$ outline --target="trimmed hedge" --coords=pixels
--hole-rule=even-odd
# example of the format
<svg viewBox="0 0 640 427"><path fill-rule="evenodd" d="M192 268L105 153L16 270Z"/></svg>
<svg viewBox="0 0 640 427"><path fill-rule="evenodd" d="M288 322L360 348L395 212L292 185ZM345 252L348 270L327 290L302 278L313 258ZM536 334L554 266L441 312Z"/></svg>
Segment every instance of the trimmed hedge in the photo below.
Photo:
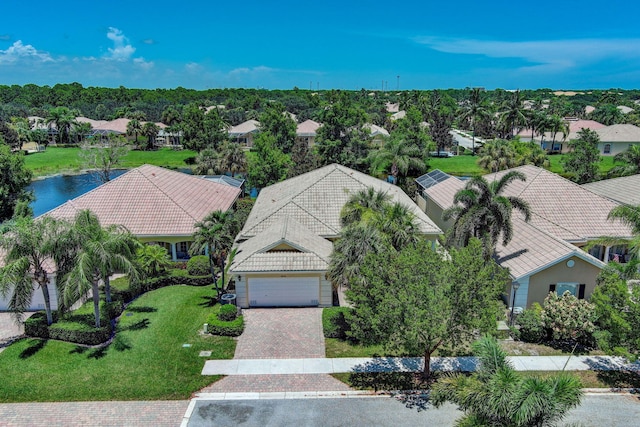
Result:
<svg viewBox="0 0 640 427"><path fill-rule="evenodd" d="M180 274L152 278L134 288L130 288L125 290L112 290L112 299L121 301L127 303L146 292L168 286L178 285L197 286L208 286L213 284L211 276L192 276Z"/></svg>
<svg viewBox="0 0 640 427"><path fill-rule="evenodd" d="M346 320L345 315L352 310L348 307L328 307L323 309L322 315L323 333L326 338L330 338L347 339L347 332L350 328Z"/></svg>
<svg viewBox="0 0 640 427"><path fill-rule="evenodd" d="M112 330L110 322L103 319L101 320L105 326L98 328L85 324L73 321L57 320L57 313L54 311L54 322L51 326L47 326L46 315L44 312L37 312L25 321L25 335L45 339L55 339L85 345L97 345L108 341L112 334Z"/></svg>
<svg viewBox="0 0 640 427"><path fill-rule="evenodd" d="M203 276L210 273L210 269L209 260L208 256L204 255L198 255L190 258L187 263L187 271L190 275L195 276Z"/></svg>
<svg viewBox="0 0 640 427"><path fill-rule="evenodd" d="M244 321L243 316L237 316L233 321L228 321L220 320L219 315L221 311L221 307L225 307L230 306L236 309L235 305L223 305L225 306L215 305L213 314L210 314L207 320L208 326L208 333L215 335L220 335L225 336L236 337L242 334L244 330Z"/></svg>
<svg viewBox="0 0 640 427"><path fill-rule="evenodd" d="M233 321L237 316L237 308L235 305L231 304L224 304L226 305L222 305L218 314L218 318L223 321Z"/></svg>

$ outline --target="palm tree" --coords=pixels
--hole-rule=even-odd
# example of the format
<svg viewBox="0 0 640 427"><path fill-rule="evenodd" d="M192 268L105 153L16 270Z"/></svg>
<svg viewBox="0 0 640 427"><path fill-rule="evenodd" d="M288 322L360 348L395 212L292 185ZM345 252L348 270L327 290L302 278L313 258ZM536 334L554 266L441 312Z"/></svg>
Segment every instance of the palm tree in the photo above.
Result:
<svg viewBox="0 0 640 427"><path fill-rule="evenodd" d="M580 380L574 376L563 372L556 376L544 379L537 377L527 378L516 372L494 337L486 337L473 344L474 352L479 360L478 370L469 377L459 374L455 374L445 377L434 384L430 397L435 406L439 407L447 401L454 403L464 412L464 416L455 423L459 426L534 427L556 425L567 413L571 409L577 407L580 403L582 395Z"/></svg>
<svg viewBox="0 0 640 427"><path fill-rule="evenodd" d="M553 150L554 145L558 132L563 134L562 141L565 141L570 132L569 123L561 117L556 115L553 115L547 118L547 130L551 132L552 136L552 141L551 150Z"/></svg>
<svg viewBox="0 0 640 427"><path fill-rule="evenodd" d="M219 170L222 172L229 172L233 177L238 173L246 171L247 167L247 161L245 153L242 147L239 143L230 141L225 141L220 148L219 163Z"/></svg>
<svg viewBox="0 0 640 427"><path fill-rule="evenodd" d="M484 144L479 153L480 157L477 162L478 165L490 172L496 172L514 167L517 165L517 154L510 142L503 140L494 140Z"/></svg>
<svg viewBox="0 0 640 427"><path fill-rule="evenodd" d="M206 148L201 151L197 155L195 160L195 164L192 169L194 175L212 175L216 174L219 169L220 163L220 153L217 152L210 148Z"/></svg>
<svg viewBox="0 0 640 427"><path fill-rule="evenodd" d="M172 264L171 260L166 248L163 247L156 244L143 244L137 251L137 260L143 272L147 278L156 277L163 274Z"/></svg>
<svg viewBox="0 0 640 427"><path fill-rule="evenodd" d="M640 173L640 144L633 144L626 151L619 153L614 156L614 162L620 162L624 165L617 165L609 171L610 176L626 176Z"/></svg>
<svg viewBox="0 0 640 427"><path fill-rule="evenodd" d="M162 114L161 118L162 122L169 126L173 126L179 123L181 119L181 115L179 110L175 106L169 105L171 106L166 107Z"/></svg>
<svg viewBox="0 0 640 427"><path fill-rule="evenodd" d="M404 247L410 244L416 244L420 240L421 234L416 217L406 205L398 202L386 204L383 212L376 216L374 222L395 249L399 251Z"/></svg>
<svg viewBox="0 0 640 427"><path fill-rule="evenodd" d="M146 120L146 115L143 111L137 110L127 114L126 117L132 120L135 120L142 121Z"/></svg>
<svg viewBox="0 0 640 427"><path fill-rule="evenodd" d="M373 212L382 212L392 197L386 192L381 190L377 190L373 187L368 187L352 194L347 202L343 207L340 214L341 223L343 227L360 222L366 217L370 217Z"/></svg>
<svg viewBox="0 0 640 427"><path fill-rule="evenodd" d="M79 113L75 110L72 110L66 107L56 107L49 110L48 115L45 121L47 125L54 124L58 133L58 139L60 143L70 143L70 131L71 127L75 122L76 117Z"/></svg>
<svg viewBox="0 0 640 427"><path fill-rule="evenodd" d="M95 320L95 327L100 328L100 304L99 286L100 282L104 283L105 300L111 303L111 297L109 277L116 272L121 272L129 274L131 280L136 280L138 275L135 263L136 252L140 244L132 234L122 226L113 225L102 227L97 216L88 210L82 210L76 215L73 227L77 245L77 253L75 259L75 265L67 275L64 284L64 298L67 304L72 303L92 289Z"/></svg>
<svg viewBox="0 0 640 427"><path fill-rule="evenodd" d="M4 266L0 270L0 294L5 296L11 293L9 308L15 315L17 320L21 321L22 315L30 306L35 289L34 282L42 291L48 325L52 324L53 320L49 290L49 277L56 273L56 285L60 288L61 283L60 279L68 264L64 264L69 248L64 246L64 235L68 229L68 223L49 217L44 217L38 220L34 220L29 217L20 217L3 225L0 237L0 248L5 251Z"/></svg>
<svg viewBox="0 0 640 427"><path fill-rule="evenodd" d="M136 145L137 147L138 139L138 135L142 133L143 131L142 125L140 121L137 119L131 119L127 124L127 135L130 136L134 136Z"/></svg>
<svg viewBox="0 0 640 427"><path fill-rule="evenodd" d="M233 243L235 235L231 235L234 228L234 219L232 211L226 211L216 210L207 215L203 220L195 224L196 231L193 235L194 240L190 248L191 255L196 255L204 252L208 254L210 270L218 294L219 296L222 290L218 288L218 282L216 279L214 265L220 265L222 276L222 286L224 289L224 260Z"/></svg>
<svg viewBox="0 0 640 427"><path fill-rule="evenodd" d="M489 109L486 103L482 98L480 88L474 88L471 92L469 100L463 105L459 119L464 120L471 119L472 135L472 154L475 155L475 140L476 124L478 119L486 117L489 115Z"/></svg>
<svg viewBox="0 0 640 427"><path fill-rule="evenodd" d="M523 125L527 122L523 102L522 102L519 90L515 90L511 95L502 105L502 112L499 119L507 132L507 138L510 139L514 136L514 130Z"/></svg>
<svg viewBox="0 0 640 427"><path fill-rule="evenodd" d="M389 174L393 177L393 184L398 183L398 176L406 177L411 170L415 171L419 174L423 173L426 169L426 165L424 159L424 154L416 145L408 143L400 139L390 139L385 142L383 147L378 150L372 150L367 160L370 164L370 171L372 175L378 175L385 172Z"/></svg>
<svg viewBox="0 0 640 427"><path fill-rule="evenodd" d="M155 141L160 129L155 123L151 122L145 122L142 128L142 133L148 137L147 148L149 150L153 150Z"/></svg>
<svg viewBox="0 0 640 427"><path fill-rule="evenodd" d="M92 125L87 122L74 122L72 126L73 128L73 133L75 137L77 145L78 144L82 143L86 136L90 134L92 130Z"/></svg>
<svg viewBox="0 0 640 427"><path fill-rule="evenodd" d="M516 180L526 181L525 175L518 171L509 171L498 180L490 183L483 177L475 177L469 180L463 189L457 192L454 198L454 205L443 212L443 221L453 220L453 227L447 237L447 243L466 246L472 237L480 239L483 243L485 251L485 258L489 259L493 254L501 235L503 245L507 245L512 238L513 232L511 217L514 208L524 214L525 221L529 221L531 214L529 206L524 200L514 196L505 196L501 194L510 183Z"/></svg>

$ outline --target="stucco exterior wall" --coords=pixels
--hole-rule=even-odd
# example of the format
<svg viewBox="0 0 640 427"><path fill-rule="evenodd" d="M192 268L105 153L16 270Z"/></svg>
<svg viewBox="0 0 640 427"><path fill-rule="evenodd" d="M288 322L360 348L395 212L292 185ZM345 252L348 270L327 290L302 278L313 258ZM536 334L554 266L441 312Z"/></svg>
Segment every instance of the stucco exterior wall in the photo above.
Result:
<svg viewBox="0 0 640 427"><path fill-rule="evenodd" d="M44 303L44 299L41 288L34 282L34 288L33 297L30 305L27 311L33 311L44 310L45 306ZM55 283L55 279L54 275L49 277L50 282L48 286L49 290L51 310L57 310L58 306L58 297ZM11 297L11 292L4 298L0 297L0 311L4 311L8 310Z"/></svg>
<svg viewBox="0 0 640 427"><path fill-rule="evenodd" d="M571 257L570 259L557 263L542 271L531 276L529 282L529 289L527 301L527 307L529 307L535 302L542 304L549 292L549 285L561 282L573 282L585 284L585 299L589 299L595 288L596 284L596 278L600 272L599 268L577 257ZM572 268L567 266L568 260L573 260L575 264Z"/></svg>

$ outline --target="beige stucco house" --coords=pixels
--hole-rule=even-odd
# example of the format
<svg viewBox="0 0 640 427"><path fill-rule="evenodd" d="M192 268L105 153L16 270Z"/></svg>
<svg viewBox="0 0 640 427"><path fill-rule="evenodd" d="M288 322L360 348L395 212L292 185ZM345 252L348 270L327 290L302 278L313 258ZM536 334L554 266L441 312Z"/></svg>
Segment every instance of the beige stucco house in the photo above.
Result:
<svg viewBox="0 0 640 427"><path fill-rule="evenodd" d="M515 168L526 176L527 181L514 181L504 191L505 195L516 196L528 202L532 212L531 220L527 223L519 213L514 212L513 223L513 238L507 246L499 244L496 249L496 260L500 265L509 268L513 284L518 283L515 302L515 307L528 307L535 302L541 303L549 291L569 291L579 297L588 298L595 287L597 275L607 262L615 258L622 259L625 248L596 246L588 252L582 249L589 242L604 235L626 237L631 237L631 230L620 222L608 220L606 215L619 203L594 193L545 169L529 165ZM451 222L444 222L441 217L444 210L453 205L454 194L465 186L464 181L439 171L433 171L417 179L418 188L417 203L444 231L452 226ZM484 176L490 181L501 178L506 171ZM513 300L514 288L505 290L510 305Z"/></svg>
<svg viewBox="0 0 640 427"><path fill-rule="evenodd" d="M631 145L640 144L640 127L630 124L617 124L598 129L596 131L600 140L598 147L601 155L614 155L628 150Z"/></svg>
<svg viewBox="0 0 640 427"><path fill-rule="evenodd" d="M251 119L230 128L229 127L228 134L233 141L238 143L244 147L248 148L252 148L255 135L259 132L260 124L257 120Z"/></svg>
<svg viewBox="0 0 640 427"><path fill-rule="evenodd" d="M237 252L229 271L236 283L237 304L241 307L280 306L331 306L333 301L333 286L326 276L334 241L338 238L341 230L340 211L351 195L360 190L370 187L389 193L392 199L408 206L415 215L422 231L427 238L434 241L442 232L400 188L370 176L337 164L332 164L262 189L248 218L243 229L237 237L235 246Z"/></svg>

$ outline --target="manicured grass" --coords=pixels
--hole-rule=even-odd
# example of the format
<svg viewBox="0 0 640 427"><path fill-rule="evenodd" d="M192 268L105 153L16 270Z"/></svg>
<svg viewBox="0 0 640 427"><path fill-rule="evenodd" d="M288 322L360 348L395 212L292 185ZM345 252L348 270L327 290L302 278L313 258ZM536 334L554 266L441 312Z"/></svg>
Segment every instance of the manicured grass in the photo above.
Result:
<svg viewBox="0 0 640 427"><path fill-rule="evenodd" d="M383 345L368 346L364 346L356 344L352 344L351 342L334 338L325 338L325 345L326 357L330 358L351 357L364 357L387 356L393 356L385 351Z"/></svg>
<svg viewBox="0 0 640 427"><path fill-rule="evenodd" d="M235 350L235 341L227 337L216 337L201 334L202 327L211 311L209 298L213 292L210 287L171 286L147 293L131 304L120 319L116 339L106 348L88 348L53 340L23 339L13 344L0 354L0 402L112 400L141 400L186 399L194 392L220 378L200 375L205 359L198 356L201 350L212 350L211 359L231 359Z"/></svg>
<svg viewBox="0 0 640 427"><path fill-rule="evenodd" d="M520 341L500 341L500 346L508 355L517 356L558 356L565 355L567 356L571 353L559 348L555 348L547 345L541 344L528 343ZM581 355L589 355L593 356L598 355L604 355L605 353L599 350L592 350L588 352L580 352ZM579 354L577 352L573 354Z"/></svg>
<svg viewBox="0 0 640 427"><path fill-rule="evenodd" d="M60 173L79 173L84 167L79 155L80 149L76 147L63 148L59 147L48 147L45 152L32 154L25 157L25 161L26 167L34 173L34 176L45 176ZM122 159L121 164L117 167L124 168L134 168L144 164L150 164L170 168L183 168L189 166L185 163L185 159L196 156L197 153L190 150L183 150L177 151L166 148L153 151L146 151L132 150Z"/></svg>

